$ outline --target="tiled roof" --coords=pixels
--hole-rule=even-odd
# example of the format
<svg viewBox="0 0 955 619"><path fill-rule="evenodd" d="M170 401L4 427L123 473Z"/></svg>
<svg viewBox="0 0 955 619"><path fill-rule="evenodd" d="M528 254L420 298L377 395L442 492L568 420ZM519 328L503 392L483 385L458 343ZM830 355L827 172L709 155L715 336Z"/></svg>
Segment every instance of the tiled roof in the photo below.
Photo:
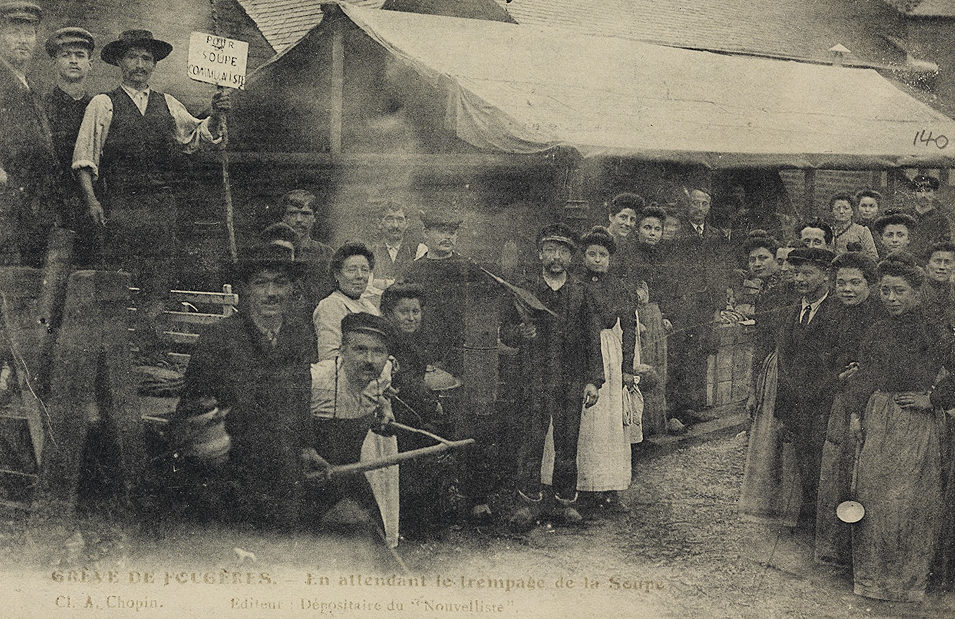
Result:
<svg viewBox="0 0 955 619"><path fill-rule="evenodd" d="M692 48L734 52L751 52L825 61L829 59L828 48L840 43L852 51L848 61L892 62L893 52L880 36L880 27L893 34L892 11L877 2L859 2L855 0L801 0L797 2L781 2L775 0L602 0L599 4L569 0L495 0L520 24L551 26L569 29L579 33L605 35Z"/></svg>
<svg viewBox="0 0 955 619"><path fill-rule="evenodd" d="M297 42L322 21L323 15L320 0L236 0L257 25L262 34L277 53L281 53ZM368 8L381 8L385 0L347 0L352 4Z"/></svg>
<svg viewBox="0 0 955 619"><path fill-rule="evenodd" d="M955 17L955 0L885 0L887 3L906 15L924 17Z"/></svg>

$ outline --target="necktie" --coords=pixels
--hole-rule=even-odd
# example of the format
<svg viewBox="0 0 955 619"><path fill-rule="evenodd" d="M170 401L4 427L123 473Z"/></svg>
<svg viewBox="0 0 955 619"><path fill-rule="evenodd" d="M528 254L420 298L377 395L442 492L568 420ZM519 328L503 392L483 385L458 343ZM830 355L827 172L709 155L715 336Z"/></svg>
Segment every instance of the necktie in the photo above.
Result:
<svg viewBox="0 0 955 619"><path fill-rule="evenodd" d="M801 315L800 324L802 327L806 327L809 323L810 319L810 314L812 309L811 305L806 305Z"/></svg>

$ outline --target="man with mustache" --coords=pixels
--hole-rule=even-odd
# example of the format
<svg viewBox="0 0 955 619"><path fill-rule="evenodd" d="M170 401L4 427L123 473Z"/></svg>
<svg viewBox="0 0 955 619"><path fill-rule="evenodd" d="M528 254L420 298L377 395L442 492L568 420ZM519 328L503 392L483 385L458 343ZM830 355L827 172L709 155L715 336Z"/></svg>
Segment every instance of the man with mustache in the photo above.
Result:
<svg viewBox="0 0 955 619"><path fill-rule="evenodd" d="M148 30L128 30L101 50L101 59L121 70L123 83L113 91L93 97L84 114L74 149L72 167L85 198L88 217L105 231L104 257L109 267L130 272L141 291L136 334L141 353L148 359L162 350L157 321L175 278L175 260L178 255L176 187L185 174L183 153L195 152L203 142L218 143L221 118L232 105L226 92L217 93L212 100L212 114L203 121L193 117L175 97L151 89L150 79L157 64L172 52L173 45L155 38Z"/></svg>
<svg viewBox="0 0 955 619"><path fill-rule="evenodd" d="M310 363L315 360L314 332L309 321L289 310L294 281L303 274L304 264L293 261L290 249L271 242L252 251L238 262L231 274L240 299L240 311L208 327L196 343L187 368L180 400L171 422L182 465L193 483L186 484L194 494L193 509L199 516L230 519L259 527L289 529L299 522L302 478L306 467L319 461L312 446L309 415ZM226 412L225 429L232 443L225 463L210 461L205 453L196 450L198 428L190 421L216 408Z"/></svg>
<svg viewBox="0 0 955 619"><path fill-rule="evenodd" d="M404 208L401 204L387 200L380 203L378 226L380 238L370 246L375 255L375 279L397 280L403 276L414 260L416 247L404 238L409 224Z"/></svg>
<svg viewBox="0 0 955 619"><path fill-rule="evenodd" d="M30 2L0 2L0 127L4 127L0 135L0 264L25 264L31 266L40 266L44 253L47 233L53 222L60 204L55 161L48 122L39 96L26 75L37 41L37 28L42 16L40 7Z"/></svg>
<svg viewBox="0 0 955 619"><path fill-rule="evenodd" d="M843 369L837 367L835 343L839 341L842 312L838 301L830 292L830 266L835 256L830 250L814 248L795 248L787 257L794 269L794 285L799 301L782 315L777 333L779 380L774 414L783 424L789 440L793 443L803 487L801 523L812 527L815 522L816 499L822 454L829 414L839 383L838 375Z"/></svg>
<svg viewBox="0 0 955 619"><path fill-rule="evenodd" d="M516 410L520 411L518 435L522 438L518 454L517 497L508 521L517 531L525 531L534 527L541 515L548 513L558 524L577 524L583 519L576 508L577 490L577 446L582 408L589 408L597 402L598 390L604 380L599 334L601 327L592 303L586 298L584 286L568 271L577 245L575 234L565 224L557 223L542 227L537 236L538 255L541 267L534 279L524 285L555 315L538 311L531 322L512 307L502 325L502 338L508 345L520 348L519 357L522 400ZM542 496L541 465L548 428L552 423L555 454L553 480L553 505Z"/></svg>
<svg viewBox="0 0 955 619"><path fill-rule="evenodd" d="M93 35L86 30L76 27L66 27L55 31L46 42L45 50L53 61L56 73L54 87L46 97L45 106L51 129L54 149L62 174L61 181L67 220L65 224L77 231L78 242L75 248L74 263L81 266L92 266L95 261L95 229L86 214L86 202L72 171L72 159L77 135L87 107L92 98L87 89L87 79L92 69L91 56L95 45Z"/></svg>
<svg viewBox="0 0 955 619"><path fill-rule="evenodd" d="M387 319L365 312L357 312L345 315L341 320L342 344L337 358L323 360L311 366L311 412L314 423L314 444L320 457L315 461L321 466L348 464L397 453L397 438L381 428L394 419L390 398L393 393L387 371L382 373L390 359L389 353L395 338L394 329ZM353 497L368 510L373 520L382 522L388 546L397 546L398 524L398 465L329 481L316 492L315 519L347 496Z"/></svg>

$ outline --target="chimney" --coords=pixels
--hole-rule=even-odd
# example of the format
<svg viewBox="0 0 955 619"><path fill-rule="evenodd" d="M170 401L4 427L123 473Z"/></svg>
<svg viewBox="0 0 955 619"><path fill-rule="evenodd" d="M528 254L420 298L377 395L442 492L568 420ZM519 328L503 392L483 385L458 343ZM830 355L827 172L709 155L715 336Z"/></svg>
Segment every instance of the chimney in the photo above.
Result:
<svg viewBox="0 0 955 619"><path fill-rule="evenodd" d="M841 44L838 44L828 49L832 61L832 65L838 67L843 67L846 56L852 52Z"/></svg>

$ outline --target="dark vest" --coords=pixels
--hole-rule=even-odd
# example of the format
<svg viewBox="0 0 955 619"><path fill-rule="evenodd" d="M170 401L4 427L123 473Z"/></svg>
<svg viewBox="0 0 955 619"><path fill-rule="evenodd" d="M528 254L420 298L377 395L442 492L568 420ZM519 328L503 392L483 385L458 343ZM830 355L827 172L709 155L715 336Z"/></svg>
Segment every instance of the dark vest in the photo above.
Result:
<svg viewBox="0 0 955 619"><path fill-rule="evenodd" d="M113 116L101 158L100 173L110 191L122 191L128 187L145 187L168 184L168 179L174 176L179 166L181 146L175 139L175 123L163 94L154 90L150 91L145 116L141 113L127 93L120 87L108 93L113 105Z"/></svg>

